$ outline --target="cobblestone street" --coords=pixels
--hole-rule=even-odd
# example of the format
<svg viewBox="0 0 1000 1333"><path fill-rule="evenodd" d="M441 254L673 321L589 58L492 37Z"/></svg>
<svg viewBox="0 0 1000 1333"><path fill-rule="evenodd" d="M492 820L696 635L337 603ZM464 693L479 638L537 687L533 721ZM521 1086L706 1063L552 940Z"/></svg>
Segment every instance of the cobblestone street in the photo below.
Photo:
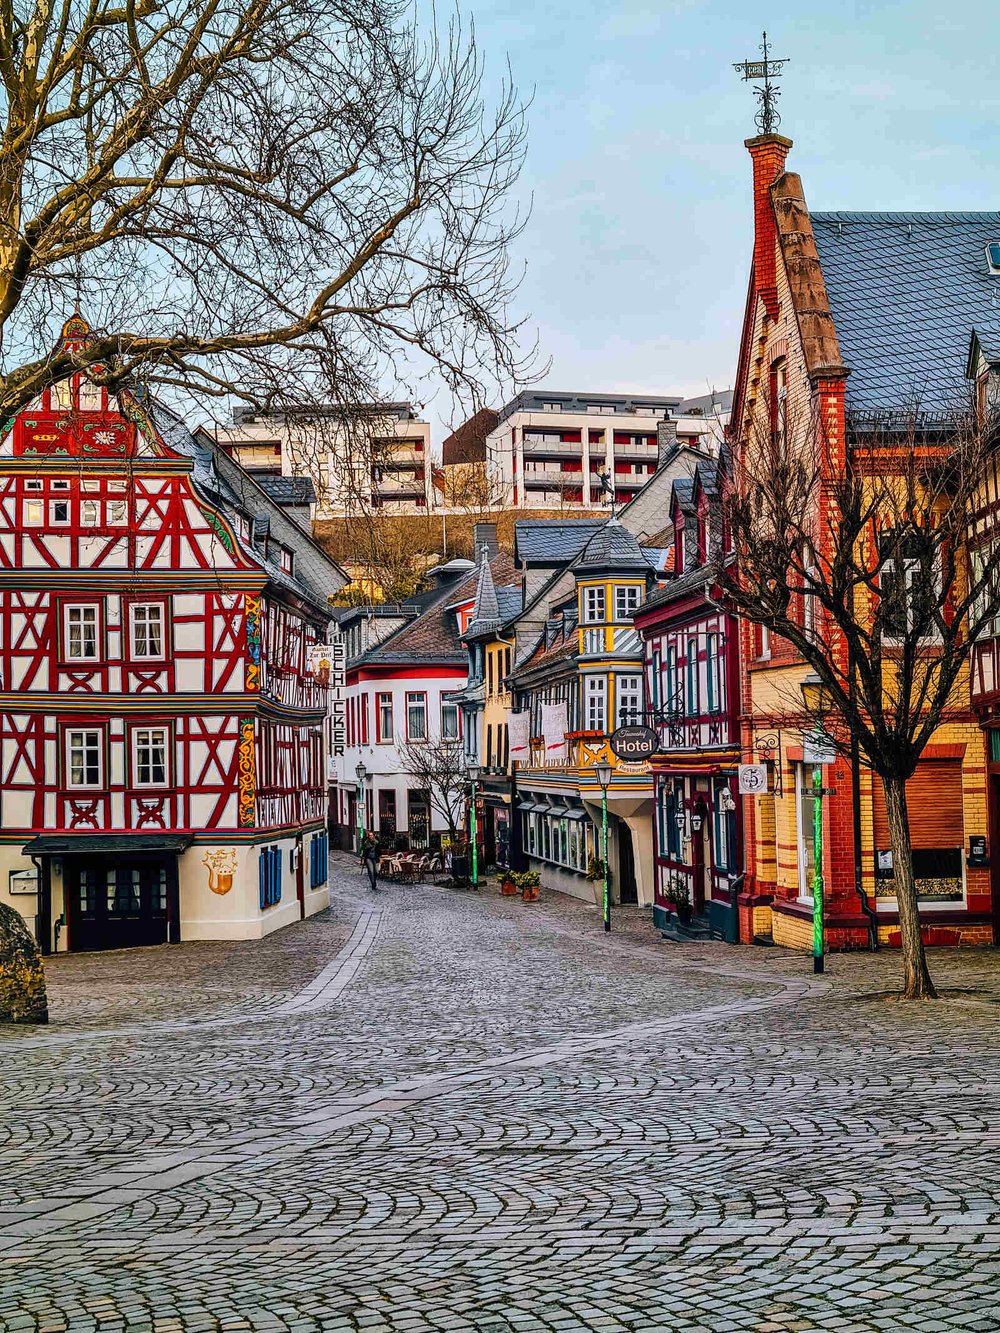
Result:
<svg viewBox="0 0 1000 1333"><path fill-rule="evenodd" d="M636 910L619 912L610 939L587 906L550 893L538 905L417 885L366 895L354 862L334 856L332 910L259 943L206 944L49 960L50 1029L1 1029L0 1330L143 1330L576 1330L994 1330L1000 1328L1000 1086L996 1049L1000 964L992 952L936 951L930 961L946 999L914 1007L893 1001L897 956L834 955L825 978L813 978L808 958L774 950L664 943Z"/></svg>

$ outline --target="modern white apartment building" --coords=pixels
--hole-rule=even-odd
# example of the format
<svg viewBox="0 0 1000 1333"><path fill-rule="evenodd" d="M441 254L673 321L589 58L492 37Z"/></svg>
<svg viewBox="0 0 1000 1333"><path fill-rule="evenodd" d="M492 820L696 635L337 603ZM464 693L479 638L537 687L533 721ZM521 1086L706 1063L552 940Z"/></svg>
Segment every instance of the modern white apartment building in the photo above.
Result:
<svg viewBox="0 0 1000 1333"><path fill-rule="evenodd" d="M220 446L257 477L294 477L311 479L316 491L315 518L324 519L378 510L388 513L420 513L433 508L433 484L430 451L430 423L421 420L410 403L389 403L362 408L348 420L334 408L257 414L238 412L232 426L216 431Z"/></svg>
<svg viewBox="0 0 1000 1333"><path fill-rule="evenodd" d="M729 391L686 400L678 396L639 396L530 390L520 394L500 410L498 423L486 439L487 466L494 484L513 508L575 511L602 508L614 494L620 507L645 485L677 443L693 445L707 452L716 453L732 397Z"/></svg>

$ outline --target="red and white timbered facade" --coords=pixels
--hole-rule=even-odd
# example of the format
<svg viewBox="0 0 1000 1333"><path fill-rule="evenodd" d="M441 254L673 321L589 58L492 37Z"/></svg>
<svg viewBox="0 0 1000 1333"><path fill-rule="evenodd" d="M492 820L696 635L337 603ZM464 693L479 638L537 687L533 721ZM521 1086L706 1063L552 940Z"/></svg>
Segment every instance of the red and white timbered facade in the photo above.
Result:
<svg viewBox="0 0 1000 1333"><path fill-rule="evenodd" d="M253 938L326 905L326 852L323 730L327 687L312 671L315 646L327 637L326 597L344 577L260 491L233 484L234 463L220 458L208 437L195 437L167 410L124 393L109 400L108 390L77 373L19 415L0 443L0 897L33 919L42 948L91 949L192 938ZM76 316L63 329L69 350L88 333ZM297 547L308 544L309 580L295 577Z"/></svg>

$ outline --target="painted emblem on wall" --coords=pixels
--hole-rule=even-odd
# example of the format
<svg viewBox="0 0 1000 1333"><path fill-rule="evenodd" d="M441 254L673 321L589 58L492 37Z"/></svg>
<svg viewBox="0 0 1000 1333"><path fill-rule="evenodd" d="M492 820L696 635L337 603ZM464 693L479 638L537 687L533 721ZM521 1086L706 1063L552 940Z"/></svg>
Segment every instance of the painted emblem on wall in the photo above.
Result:
<svg viewBox="0 0 1000 1333"><path fill-rule="evenodd" d="M237 860L236 852L232 849L216 849L206 852L202 862L208 869L208 885L211 891L221 896L226 894L232 889Z"/></svg>
<svg viewBox="0 0 1000 1333"><path fill-rule="evenodd" d="M254 744L254 723L252 718L242 718L239 723L238 774L238 818L241 827L252 827L255 821L255 767Z"/></svg>
<svg viewBox="0 0 1000 1333"><path fill-rule="evenodd" d="M248 692L259 690L260 682L261 632L261 598L248 592L245 596L245 614L247 653L245 687Z"/></svg>

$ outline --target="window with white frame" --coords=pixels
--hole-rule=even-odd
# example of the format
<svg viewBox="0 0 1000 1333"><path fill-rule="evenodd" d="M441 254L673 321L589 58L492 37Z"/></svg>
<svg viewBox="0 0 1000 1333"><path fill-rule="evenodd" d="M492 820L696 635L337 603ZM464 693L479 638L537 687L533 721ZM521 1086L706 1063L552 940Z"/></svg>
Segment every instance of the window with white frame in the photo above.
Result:
<svg viewBox="0 0 1000 1333"><path fill-rule="evenodd" d="M127 522L127 506L125 500L109 500L106 505L106 522L108 526L124 526Z"/></svg>
<svg viewBox="0 0 1000 1333"><path fill-rule="evenodd" d="M133 658L162 658L164 654L164 607L162 603L149 603L147 604L132 604L130 609L131 649Z"/></svg>
<svg viewBox="0 0 1000 1333"><path fill-rule="evenodd" d="M23 510L23 521L25 526L40 526L44 525L45 511L44 501L36 499L24 501Z"/></svg>
<svg viewBox="0 0 1000 1333"><path fill-rule="evenodd" d="M459 714L458 707L455 703L442 700L441 707L441 736L444 741L457 740L460 734L459 727Z"/></svg>
<svg viewBox="0 0 1000 1333"><path fill-rule="evenodd" d="M85 527L95 527L99 526L100 520L100 514L99 505L96 500L81 500L81 525Z"/></svg>
<svg viewBox="0 0 1000 1333"><path fill-rule="evenodd" d="M391 693L377 693L376 698L376 738L378 743L391 743L393 739L394 728L393 707L393 697Z"/></svg>
<svg viewBox="0 0 1000 1333"><path fill-rule="evenodd" d="M54 525L67 525L70 521L70 503L68 499L54 500L50 502L50 522Z"/></svg>
<svg viewBox="0 0 1000 1333"><path fill-rule="evenodd" d="M67 606L65 614L66 660L95 660L98 655L98 607L94 604Z"/></svg>
<svg viewBox="0 0 1000 1333"><path fill-rule="evenodd" d="M642 677L638 674L616 675L617 726L641 723L642 719L643 701Z"/></svg>
<svg viewBox="0 0 1000 1333"><path fill-rule="evenodd" d="M583 598L582 619L585 624L601 623L605 620L606 608L605 588L601 586L588 587L583 590Z"/></svg>
<svg viewBox="0 0 1000 1333"><path fill-rule="evenodd" d="M406 699L407 733L407 739L411 741L427 739L427 697L425 692L407 692Z"/></svg>
<svg viewBox="0 0 1000 1333"><path fill-rule="evenodd" d="M154 727L150 728L134 728L132 732L133 752L133 780L135 787L164 786L167 779L167 757L168 735L166 727Z"/></svg>
<svg viewBox="0 0 1000 1333"><path fill-rule="evenodd" d="M584 677L584 699L585 725L587 730L605 733L607 724L607 677L589 675Z"/></svg>
<svg viewBox="0 0 1000 1333"><path fill-rule="evenodd" d="M641 589L634 585L615 586L614 592L615 600L615 621L629 620L640 604L641 596Z"/></svg>
<svg viewBox="0 0 1000 1333"><path fill-rule="evenodd" d="M102 786L103 756L103 732L98 729L71 729L66 734L67 786L74 788L96 788Z"/></svg>
<svg viewBox="0 0 1000 1333"><path fill-rule="evenodd" d="M583 630L583 650L585 655L599 655L603 653L605 648L605 633L603 628Z"/></svg>

